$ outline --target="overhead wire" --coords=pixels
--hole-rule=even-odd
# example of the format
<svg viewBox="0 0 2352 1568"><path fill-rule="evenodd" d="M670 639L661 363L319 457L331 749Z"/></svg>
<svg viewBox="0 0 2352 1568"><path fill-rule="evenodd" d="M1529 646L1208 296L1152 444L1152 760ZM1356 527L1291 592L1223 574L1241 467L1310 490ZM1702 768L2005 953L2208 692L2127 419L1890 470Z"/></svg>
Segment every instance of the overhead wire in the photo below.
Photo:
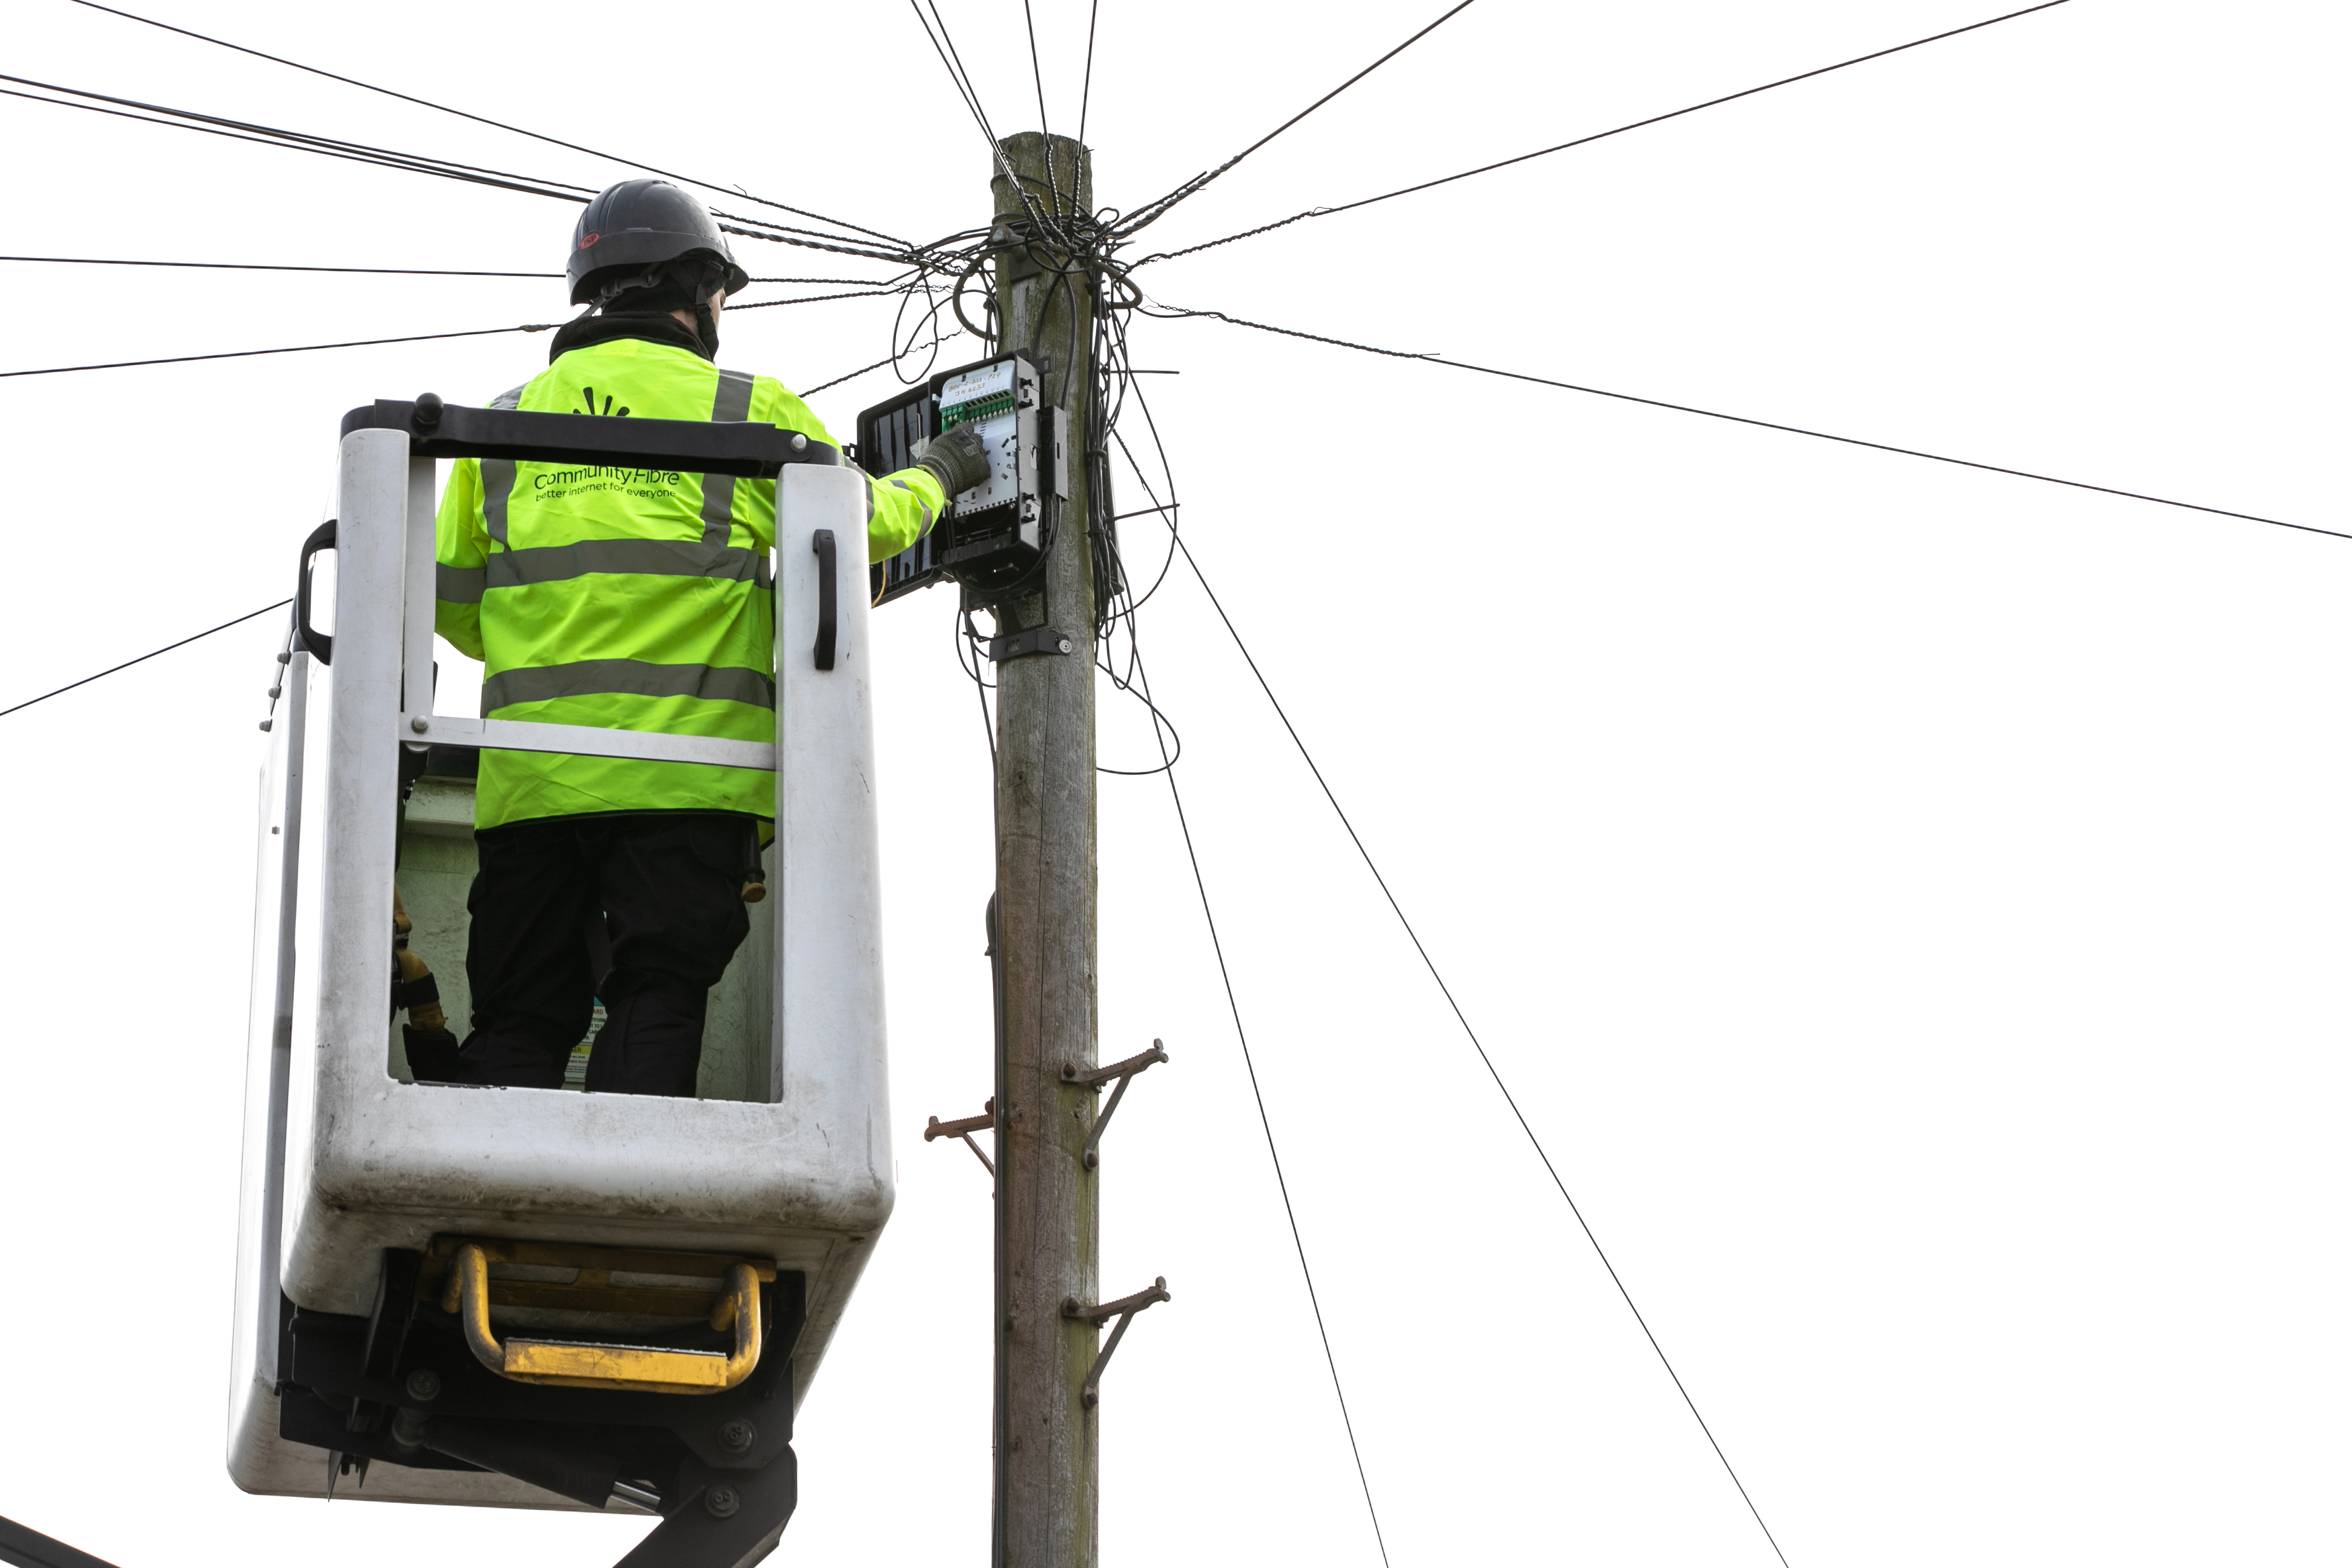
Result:
<svg viewBox="0 0 2352 1568"><path fill-rule="evenodd" d="M1132 770L1099 767L1097 771L1134 776L1166 775L1275 1176L1367 1512L1384 1568L1390 1561L1374 1497L1297 1215L1205 881L1174 772L1181 754L1181 737L1151 694L1137 633L1138 610L1152 592L1136 596L1119 559L1117 533L1108 527L1118 516L1111 495L1109 449L1115 441L1153 504L1174 531L1174 475L1144 396L1134 384L1125 335L1124 307L1105 299L1095 277L1086 282L1095 305L1095 374L1081 455L1087 467L1089 506L1108 516L1090 527L1090 541L1097 552L1097 590L1108 589L1108 602L1097 602L1096 632L1097 668L1143 704L1152 720L1154 742L1161 759L1159 768ZM1146 421L1169 500L1166 503L1118 428L1119 415L1130 396ZM1127 668L1123 675L1106 653L1118 626L1124 625L1128 639Z"/></svg>
<svg viewBox="0 0 2352 1568"><path fill-rule="evenodd" d="M593 188L344 140L264 125L0 73L0 79L91 101L77 102L10 89L0 89L0 94L49 106L80 110L132 121L462 182L583 205L596 194ZM901 264L920 258L914 249L884 249L841 236L719 212L718 217L736 217L736 225L719 224L727 233Z"/></svg>
<svg viewBox="0 0 2352 1568"><path fill-rule="evenodd" d="M0 73L0 79L93 101L73 102L2 88L0 94L27 100L320 155L498 187L544 197L584 204L593 194L588 188L373 146L164 106Z"/></svg>
<svg viewBox="0 0 2352 1568"><path fill-rule="evenodd" d="M1119 233L1129 236L1157 220L1179 203L1193 195L1252 154L1379 68L1469 5L1474 0L1462 0L1366 67L1214 169L1203 173L1139 210L1137 214L1121 224Z"/></svg>
<svg viewBox="0 0 2352 1568"><path fill-rule="evenodd" d="M1519 1126L1674 1384L1781 1564L1787 1568L1787 1560L1755 1502L1580 1209L1460 1005L1328 784L1183 539L1171 527L1172 549L1181 553L1375 881Z"/></svg>
<svg viewBox="0 0 2352 1568"><path fill-rule="evenodd" d="M880 279L805 276L751 276L747 281L755 283L809 285L836 284L865 285L893 281L889 279Z"/></svg>
<svg viewBox="0 0 2352 1568"><path fill-rule="evenodd" d="M383 275L557 279L565 276L560 272L534 272L467 269L362 267L54 257L21 255L0 255L0 262L70 264L74 265ZM756 279L752 282L805 282L866 281L856 279Z"/></svg>
<svg viewBox="0 0 2352 1568"><path fill-rule="evenodd" d="M909 0L909 5L989 144L992 157L1033 221L1040 221L1036 205L1013 168L982 106L975 88L964 68L944 21L939 15L934 0L928 19L919 0ZM938 36L932 36L933 22L938 26Z"/></svg>
<svg viewBox="0 0 2352 1568"><path fill-rule="evenodd" d="M1458 173L1338 205L1316 207L1219 238L1141 258L1132 265L1175 258L1266 233L1311 218L1333 216L1538 159L1859 65L1945 40L2066 4L2069 0L2044 0L2040 4L1790 76Z"/></svg>
<svg viewBox="0 0 2352 1568"><path fill-rule="evenodd" d="M1172 769L1184 752L1181 731L1150 695L1143 673L1137 630L1138 611L1154 596L1167 575L1170 562L1164 559L1150 587L1138 595L1126 566L1116 524L1120 517L1113 496L1108 443L1116 442L1148 496L1157 503L1160 495L1117 427L1130 385L1123 327L1114 312L1097 336L1097 364L1108 373L1098 376L1087 449L1089 506L1102 516L1090 521L1090 536L1097 563L1097 665L1117 689L1140 702L1150 718L1157 737L1173 736L1177 743L1171 754L1163 737L1158 741L1163 762L1158 768L1127 769L1097 765L1097 771L1123 776L1146 776ZM1117 662L1116 637L1122 625L1128 636L1128 656L1123 672ZM1173 476L1162 451L1162 474L1173 500ZM1149 423L1149 411L1139 394L1136 403Z"/></svg>
<svg viewBox="0 0 2352 1568"><path fill-rule="evenodd" d="M230 359L338 349L554 330L561 323L541 323L499 328L419 334L387 338L180 355L121 362L110 362L17 370L0 371L0 379Z"/></svg>
<svg viewBox="0 0 2352 1568"><path fill-rule="evenodd" d="M1162 742L1162 763L1155 767L1130 769L1108 766L1097 763L1095 771L1099 773L1128 777L1149 777L1171 769L1183 754L1182 736L1171 718L1152 701L1148 692L1133 683L1140 672L1139 658L1130 653L1130 677L1123 683L1109 663L1098 658L1097 668L1119 684L1119 689L1132 696L1143 705L1158 731L1175 740L1175 749L1171 755Z"/></svg>
<svg viewBox="0 0 2352 1568"><path fill-rule="evenodd" d="M1164 584L1173 553L1164 558L1150 586L1139 595L1125 564L1117 523L1120 517L1113 494L1109 446L1115 442L1149 497L1158 503L1159 492L1118 427L1135 374L1126 342L1123 310L1106 308L1099 289L1088 281L1096 304L1095 389L1087 409L1087 433L1082 450L1087 471L1090 552L1094 563L1097 667L1119 692L1141 703L1150 718L1163 760L1158 768L1129 769L1097 764L1097 772L1125 776L1146 776L1171 769L1184 752L1181 731L1151 697L1143 679L1136 614ZM1151 436L1172 505L1153 510L1172 511L1174 479L1154 426ZM1128 636L1128 653L1123 671L1117 654L1117 635L1123 625ZM1136 405L1150 426L1150 409L1138 393ZM1175 740L1174 752L1168 751L1168 738Z"/></svg>
<svg viewBox="0 0 2352 1568"><path fill-rule="evenodd" d="M1131 613L1153 597L1164 584L1174 559L1172 537L1181 519L1181 504L1176 494L1172 466L1147 399L1129 379L1123 387L1132 389L1138 411L1142 416L1169 497L1163 505L1158 489L1150 482L1140 461L1114 425L1106 434L1117 443L1148 498L1156 504L1135 514L1157 514L1171 531L1171 544L1150 588L1138 597L1129 586L1128 611ZM1138 374L1131 365L1123 323L1115 321L1118 363L1122 374L1129 378ZM1115 511L1111 521L1116 522L1120 515Z"/></svg>
<svg viewBox="0 0 2352 1568"><path fill-rule="evenodd" d="M901 360L914 353L915 338L929 331L928 356L922 368L911 375L902 373L894 360L893 374L905 385L927 377L937 362L940 347L955 333L941 333L940 317L950 301L942 298L930 268L924 268L899 292L899 303L894 318L889 339L898 358ZM926 309L910 328L907 324L907 312L919 289Z"/></svg>
<svg viewBox="0 0 2352 1568"><path fill-rule="evenodd" d="M1091 79L1099 0L1089 0L1089 15L1085 71L1082 85L1081 114L1076 140L1084 146L1090 99Z"/></svg>
<svg viewBox="0 0 2352 1568"><path fill-rule="evenodd" d="M713 218L752 225L763 232L758 237L772 237L781 235L797 235L829 242L829 247L899 262L910 261L920 253L920 247L906 247L895 249L884 249L852 237L782 224L751 216L734 213L719 208L711 208Z"/></svg>
<svg viewBox="0 0 2352 1568"><path fill-rule="evenodd" d="M0 710L1 719L115 673L290 605L292 599L280 600L84 678Z"/></svg>
<svg viewBox="0 0 2352 1568"><path fill-rule="evenodd" d="M728 193L840 228L850 229L904 247L908 242L883 232L754 195L738 186L718 184L587 147L364 81L89 0L73 0L86 7L428 109L705 189Z"/></svg>
<svg viewBox="0 0 2352 1568"><path fill-rule="evenodd" d="M845 300L895 296L906 293L908 289L901 288L871 288L837 293L737 303L730 300L725 308L729 313L749 310Z"/></svg>
<svg viewBox="0 0 2352 1568"><path fill-rule="evenodd" d="M109 114L142 122L205 132L229 138L581 203L593 195L588 187L272 126L0 73L0 79L40 90L9 94L31 101ZM987 230L951 235L929 246L885 251L867 245L836 243L845 237L721 212L716 216L738 220L719 226L730 234L841 253L912 268L899 277L881 279L774 279L779 282L831 282L857 285L850 292L743 302L734 309L752 310L856 298L901 296L902 316L906 297L919 289L929 305L915 330L932 333L928 342L895 342L893 356L809 389L820 392L926 349L934 355L949 335L938 331L937 321L943 304L931 279L941 272L963 273L977 264ZM550 330L560 323L550 322L505 327L41 367L0 372L0 379L148 366ZM4 258L61 264L205 268L235 270L343 272L372 275L555 277L551 274L504 273L485 269L309 267L288 264L188 262L124 258L27 257ZM988 133L986 117L972 98L973 115ZM93 7L143 22L149 19L105 6ZM966 87L959 61L950 61L950 71ZM539 137L556 144L593 153L553 138ZM500 129L520 130L494 121L484 121Z"/></svg>
<svg viewBox="0 0 2352 1568"><path fill-rule="evenodd" d="M1152 584L1141 595L1133 597L1129 609L1139 607L1154 596L1164 584L1174 560L1172 536L1170 549L1153 577ZM1111 521L1121 521L1131 516L1158 516L1171 521L1180 514L1180 504L1172 502L1118 514ZM1156 501L1158 496L1143 475L1140 462L1128 447L1124 437L1114 432L1114 437L1148 495Z"/></svg>
<svg viewBox="0 0 2352 1568"><path fill-rule="evenodd" d="M1033 69L1033 79L1040 117L1040 132L1049 142L1051 138L1049 117L1046 110L1042 79L1042 68L1038 53L1031 0L1023 0L1024 21Z"/></svg>
<svg viewBox="0 0 2352 1568"><path fill-rule="evenodd" d="M0 91L33 102L103 113L130 120L578 203L593 195L586 186L277 127L0 73L1 79L38 91ZM910 279L774 279L778 281L840 282L861 286L853 293L742 303L741 310L921 291L930 305L917 331L929 327L932 337L919 347L935 353L945 338L935 326L943 304L930 279L943 272L962 276L979 263L986 230L950 236L927 246L885 251L814 231L721 212L723 232L913 267ZM0 379L483 335L550 330L555 322L522 326L33 368L0 373ZM609 154L227 42L87 0L89 7L471 120L601 158ZM378 275L553 277L550 274L500 273L488 269L351 268L255 263L146 262L131 258L27 258L15 259L67 264L211 268L226 270L310 271ZM992 148L1000 167L1012 172L934 4L932 18L940 29L934 44ZM811 389L817 392L900 360L919 348L911 339L889 358ZM1027 211L1036 214L1036 204L1017 178L1011 182ZM899 247L905 243L862 226L842 224ZM831 224L834 220L774 203L766 204ZM931 32L918 5L918 19ZM1038 79L1042 112L1042 72Z"/></svg>
<svg viewBox="0 0 2352 1568"><path fill-rule="evenodd" d="M1433 353L1391 350L1339 338L1275 326L1215 311L1145 308L1145 313L1170 319L1199 317L1370 353L1504 378L1760 428L2188 510L2339 538L2352 538L2352 532L1934 452L1465 362Z"/></svg>
<svg viewBox="0 0 2352 1568"><path fill-rule="evenodd" d="M908 0L910 7L941 62L959 95L992 145L995 143L995 138L958 68L932 29L931 21L926 16L919 0ZM1001 149L995 156L1003 167Z"/></svg>
<svg viewBox="0 0 2352 1568"><path fill-rule="evenodd" d="M1043 89L1042 68L1038 56L1031 0L1023 0L1037 102L1040 112L1040 136L1046 148L1045 162L1051 211L1059 218L1062 205L1055 159L1051 151L1053 140ZM1076 176L1074 169L1074 184Z"/></svg>
<svg viewBox="0 0 2352 1568"><path fill-rule="evenodd" d="M897 263L906 262L916 258L908 253L889 252L869 247L796 237L793 234L750 228L722 221L717 226L722 232L740 237Z"/></svg>
<svg viewBox="0 0 2352 1568"><path fill-rule="evenodd" d="M1258 1116L1329 1374L1383 1568L1390 1561L1365 1466L1328 1334L1265 1099L1197 852L1175 775L1173 760L1161 740L1162 773L1166 779L1233 1021ZM1144 695L1149 699L1148 679L1144 679ZM1139 679L1142 670L1138 654Z"/></svg>
<svg viewBox="0 0 2352 1568"><path fill-rule="evenodd" d="M531 333L554 330L562 323L542 322L496 328L405 335L392 337L158 357L144 359L0 371L1 379L210 361L523 332ZM886 288L729 305L730 311L863 298L885 297L906 291L903 288ZM903 353L808 390L822 391L904 357ZM947 340L939 336L929 347ZM539 276L535 275L491 274L495 276Z"/></svg>
<svg viewBox="0 0 2352 1568"><path fill-rule="evenodd" d="M814 395L887 366L897 363L910 350L894 353L870 364L799 392L796 395L805 399ZM947 341L945 336L940 336L925 347L931 347Z"/></svg>

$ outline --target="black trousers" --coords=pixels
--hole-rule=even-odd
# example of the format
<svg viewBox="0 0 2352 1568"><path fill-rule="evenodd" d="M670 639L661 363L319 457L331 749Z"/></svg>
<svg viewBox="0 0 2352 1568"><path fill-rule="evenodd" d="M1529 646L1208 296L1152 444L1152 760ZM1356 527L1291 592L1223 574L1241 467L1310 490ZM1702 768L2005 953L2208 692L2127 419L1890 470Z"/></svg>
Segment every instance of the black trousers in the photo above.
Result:
<svg viewBox="0 0 2352 1568"><path fill-rule="evenodd" d="M471 922L467 962L472 997L472 1029L458 1056L463 1081L512 1087L561 1088L569 1054L588 1031L595 999L605 1002L608 1020L594 1043L585 1081L592 1091L690 1097L695 1094L709 994L749 931L740 887L758 864L757 826L750 818L719 813L653 813L642 815L553 817L510 824L477 833L479 868L467 899Z"/></svg>

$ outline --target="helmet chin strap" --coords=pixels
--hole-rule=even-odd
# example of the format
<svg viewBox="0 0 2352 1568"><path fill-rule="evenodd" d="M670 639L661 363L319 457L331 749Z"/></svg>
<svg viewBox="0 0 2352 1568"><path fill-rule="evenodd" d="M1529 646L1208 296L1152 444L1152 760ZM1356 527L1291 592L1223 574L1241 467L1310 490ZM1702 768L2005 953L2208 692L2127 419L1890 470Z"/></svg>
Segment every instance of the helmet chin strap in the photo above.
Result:
<svg viewBox="0 0 2352 1568"><path fill-rule="evenodd" d="M711 294L724 286L727 274L723 265L707 257L690 286L693 291L694 310L698 335L714 363L719 344L719 333L716 320L709 302Z"/></svg>

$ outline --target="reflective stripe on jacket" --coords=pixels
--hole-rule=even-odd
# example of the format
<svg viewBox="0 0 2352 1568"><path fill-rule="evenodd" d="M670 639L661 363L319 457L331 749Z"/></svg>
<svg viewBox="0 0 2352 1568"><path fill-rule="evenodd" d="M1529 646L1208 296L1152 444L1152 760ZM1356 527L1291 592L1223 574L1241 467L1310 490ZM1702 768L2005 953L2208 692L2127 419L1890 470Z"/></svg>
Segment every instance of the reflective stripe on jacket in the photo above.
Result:
<svg viewBox="0 0 2352 1568"><path fill-rule="evenodd" d="M775 542L775 481L685 473L465 458L456 462L437 515L436 629L462 652L484 661L483 716L766 742L774 739L773 602L767 554ZM572 350L492 406L615 416L765 422L831 443L833 438L801 399L772 379L719 368L682 347L623 337ZM772 816L772 774L716 766L484 751L477 795L478 827L551 816L673 809L719 810ZM921 468L869 481L868 560L886 559L926 534L947 504L936 478Z"/></svg>

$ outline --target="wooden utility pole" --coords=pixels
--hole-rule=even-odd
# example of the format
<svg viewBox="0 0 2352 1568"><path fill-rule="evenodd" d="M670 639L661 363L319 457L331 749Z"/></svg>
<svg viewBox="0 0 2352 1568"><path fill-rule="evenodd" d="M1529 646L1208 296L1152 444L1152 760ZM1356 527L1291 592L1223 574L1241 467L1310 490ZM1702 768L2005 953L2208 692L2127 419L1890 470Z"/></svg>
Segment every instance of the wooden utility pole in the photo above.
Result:
<svg viewBox="0 0 2352 1568"><path fill-rule="evenodd" d="M1001 166L993 177L1000 349L1024 351L1043 364L1043 401L1067 413L1066 489L1038 581L994 607L1000 635L1048 626L1068 639L997 665L997 957L1002 1016L995 1105L996 1317L993 1561L997 1568L1094 1568L1097 1554L1097 1417L1080 1397L1102 1337L1098 1321L1064 1315L1065 1301L1097 1302L1097 1178L1083 1161L1095 1113L1093 1089L1066 1081L1065 1064L1087 1074L1097 1063L1097 921L1094 584L1088 534L1091 499L1082 448L1093 384L1091 296L1085 275L1057 274L1065 255L1032 216L1091 211L1087 153L1071 139L1023 132L1001 143L1003 163L1023 180L1018 189Z"/></svg>

